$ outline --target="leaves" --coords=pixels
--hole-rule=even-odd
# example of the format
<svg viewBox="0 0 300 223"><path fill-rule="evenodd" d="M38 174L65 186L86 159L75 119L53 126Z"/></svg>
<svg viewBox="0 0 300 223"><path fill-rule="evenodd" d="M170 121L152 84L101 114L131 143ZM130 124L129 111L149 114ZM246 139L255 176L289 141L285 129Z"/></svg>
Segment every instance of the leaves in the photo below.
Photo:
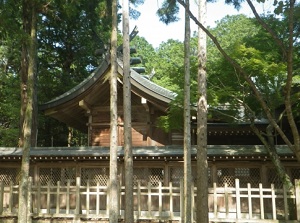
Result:
<svg viewBox="0 0 300 223"><path fill-rule="evenodd" d="M158 9L157 14L159 16L160 20L166 24L167 24L178 21L179 19L177 16L177 15L179 11L179 7L176 2L176 0L168 0L164 1L161 7L161 8Z"/></svg>

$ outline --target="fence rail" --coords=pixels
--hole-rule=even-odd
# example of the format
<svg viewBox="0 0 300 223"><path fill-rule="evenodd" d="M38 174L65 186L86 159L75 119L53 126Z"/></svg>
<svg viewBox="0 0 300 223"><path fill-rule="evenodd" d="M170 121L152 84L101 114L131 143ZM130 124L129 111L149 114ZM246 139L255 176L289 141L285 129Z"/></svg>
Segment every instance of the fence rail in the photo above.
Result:
<svg viewBox="0 0 300 223"><path fill-rule="evenodd" d="M211 222L262 222L266 223L285 222L300 222L300 180L295 180L295 193L292 194L284 188L278 190L272 186L269 188L263 188L261 183L258 188L252 188L250 184L245 188L239 187L239 180L235 179L235 187L228 187L226 183L224 187L216 187L216 183L212 188L209 188L209 217ZM81 179L77 177L75 185L69 181L65 184L59 182L55 185L49 184L45 186L40 184L34 185L30 185L29 189L30 199L30 215L32 219L53 219L58 218L83 220L81 219L108 219L109 215L109 195L107 186L91 185L88 181L86 186L81 185ZM156 220L180 220L182 215L183 190L182 183L179 187L175 187L171 184L162 186L161 182L158 186L153 186L149 183L146 187L139 184L134 188L134 211L135 219ZM18 194L19 186L11 184L6 186L0 181L0 218L13 218L17 217L18 203ZM125 188L120 186L120 218L124 217L125 197ZM196 215L195 208L196 199L194 200L192 212L194 219ZM192 192L194 198L196 194L196 187Z"/></svg>

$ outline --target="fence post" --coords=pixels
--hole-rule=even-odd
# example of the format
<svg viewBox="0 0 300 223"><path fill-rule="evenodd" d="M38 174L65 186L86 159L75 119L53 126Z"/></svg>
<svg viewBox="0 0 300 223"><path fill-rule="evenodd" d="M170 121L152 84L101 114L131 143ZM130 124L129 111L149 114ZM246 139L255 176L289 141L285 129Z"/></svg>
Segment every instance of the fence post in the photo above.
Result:
<svg viewBox="0 0 300 223"><path fill-rule="evenodd" d="M152 200L151 194L152 196L151 191L151 184L152 183L148 182L147 187L148 191L147 189L148 193L148 216L151 217L152 215L151 207L152 203L152 202L151 198Z"/></svg>
<svg viewBox="0 0 300 223"><path fill-rule="evenodd" d="M236 216L238 220L241 218L241 209L240 194L240 188L239 179L235 179L235 183L236 195Z"/></svg>
<svg viewBox="0 0 300 223"><path fill-rule="evenodd" d="M76 209L75 213L77 216L80 212L80 186L81 182L80 181L80 177L77 177L76 180L76 207L75 211Z"/></svg>
<svg viewBox="0 0 300 223"><path fill-rule="evenodd" d="M295 182L295 190L296 202L296 206L297 220L300 221L300 180L298 179L296 179Z"/></svg>
<svg viewBox="0 0 300 223"><path fill-rule="evenodd" d="M80 222L80 218L79 216L81 208L81 204L80 197L81 199L80 193L81 179L80 177L76 177L76 201L75 216L74 221L75 223L79 223Z"/></svg>
<svg viewBox="0 0 300 223"><path fill-rule="evenodd" d="M3 212L3 206L4 192L4 184L2 180L0 183L0 216Z"/></svg>
<svg viewBox="0 0 300 223"><path fill-rule="evenodd" d="M184 207L183 209L184 205L184 190L183 183L183 179L180 179L180 213L181 223L185 222L184 221Z"/></svg>
<svg viewBox="0 0 300 223"><path fill-rule="evenodd" d="M13 213L13 183L14 182L10 181L9 192L9 213ZM18 191L20 186L19 184Z"/></svg>
<svg viewBox="0 0 300 223"><path fill-rule="evenodd" d="M141 209L142 211L141 206L141 186L140 181L137 181L138 185L137 186L137 206L138 204L137 213L137 219L139 219L141 215Z"/></svg>

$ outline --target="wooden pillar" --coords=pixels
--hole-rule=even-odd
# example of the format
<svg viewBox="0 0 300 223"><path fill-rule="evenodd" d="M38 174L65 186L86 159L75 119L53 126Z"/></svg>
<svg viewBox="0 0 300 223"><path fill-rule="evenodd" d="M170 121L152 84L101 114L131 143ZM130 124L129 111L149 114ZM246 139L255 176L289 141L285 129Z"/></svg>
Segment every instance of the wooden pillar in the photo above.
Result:
<svg viewBox="0 0 300 223"><path fill-rule="evenodd" d="M88 127L88 145L90 146L91 141L92 127L92 116L91 107L86 101L82 100L80 101L79 102L79 106L85 110L87 115L88 115L89 119L88 117L87 129Z"/></svg>
<svg viewBox="0 0 300 223"><path fill-rule="evenodd" d="M169 162L167 161L165 161L164 166L164 184L165 186L169 185L170 180L169 173L169 164L168 166Z"/></svg>
<svg viewBox="0 0 300 223"><path fill-rule="evenodd" d="M267 187L268 181L268 174L267 176L268 172L267 171L268 169L266 165L267 164L263 164L260 169L261 174L260 177L260 181L264 187Z"/></svg>
<svg viewBox="0 0 300 223"><path fill-rule="evenodd" d="M217 175L217 167L215 163L212 163L211 166L211 182L212 184L215 183L217 184L218 187L218 185L217 178L218 180ZM208 185L211 186L212 186L212 185Z"/></svg>

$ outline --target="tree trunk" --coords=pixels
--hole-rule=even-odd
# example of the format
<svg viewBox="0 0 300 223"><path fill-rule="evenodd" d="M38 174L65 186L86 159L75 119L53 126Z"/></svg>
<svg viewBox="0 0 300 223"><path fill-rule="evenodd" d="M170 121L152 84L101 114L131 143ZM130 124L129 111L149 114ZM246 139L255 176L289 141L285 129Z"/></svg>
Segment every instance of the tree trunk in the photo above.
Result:
<svg viewBox="0 0 300 223"><path fill-rule="evenodd" d="M289 139L283 130L278 124L275 117L272 115L271 110L265 101L263 96L256 86L252 80L250 75L235 61L226 53L217 40L216 37L211 34L208 29L204 26L202 22L195 17L189 9L190 16L195 23L207 34L217 47L219 51L230 64L241 74L248 84L252 90L258 102L265 113L270 123L278 134L279 134L287 145L294 153L296 157L298 162L300 162L300 137L299 132L295 124L295 121L292 113L290 96L291 92L291 80L293 71L292 67L293 65L292 50L293 46L292 41L293 31L292 33L293 19L293 13L294 1L291 1L290 6L289 15L290 19L289 24L290 35L289 40L289 48L290 48L286 54L288 59L287 62L287 70L288 76L286 85L285 90L285 106L286 112L293 136L293 142ZM280 157L273 156L274 153L269 153L269 154L274 164L279 171L277 164ZM181 0L177 1L186 8L185 3ZM289 182L288 184L286 180L282 183L289 187ZM283 173L277 172L278 176Z"/></svg>
<svg viewBox="0 0 300 223"><path fill-rule="evenodd" d="M133 203L133 171L132 148L132 143L131 120L131 93L130 70L130 63L129 30L129 0L123 0L123 7L122 5L123 11L123 96L124 130L124 153L125 175L125 222L128 223L134 222Z"/></svg>
<svg viewBox="0 0 300 223"><path fill-rule="evenodd" d="M111 66L110 89L110 130L111 128L110 135L110 177L109 186L110 190L109 217L109 223L117 223L119 214L119 208L118 173L117 155L118 143L118 131L117 127L118 123L117 108L117 0L112 0L112 22L111 45Z"/></svg>
<svg viewBox="0 0 300 223"><path fill-rule="evenodd" d="M184 93L184 211L182 216L184 220L183 222L188 223L192 222L192 202L191 189L192 183L191 164L191 127L190 123L191 119L190 108L190 19L188 14L186 11L185 16L185 28L184 51L184 60L185 70ZM189 7L189 0L185 0L188 7Z"/></svg>
<svg viewBox="0 0 300 223"><path fill-rule="evenodd" d="M197 109L197 198L196 205L197 221L195 222L202 223L209 223L208 214L208 173L207 150L207 89L206 91L207 86L206 81L207 77L206 70L206 62L207 58L206 51L206 34L200 27L198 30L199 35L198 42L198 89L199 97ZM199 20L205 27L206 21L206 0L199 0L199 7L198 14Z"/></svg>
<svg viewBox="0 0 300 223"><path fill-rule="evenodd" d="M18 223L27 223L29 218L27 219L29 210L28 209L28 200L29 196L28 192L30 163L30 151L32 140L31 141L32 131L32 121L34 104L35 86L34 88L35 82L37 62L37 50L36 46L37 36L36 32L37 22L37 15L35 5L33 2L24 0L23 3L23 11L24 15L23 20L24 26L30 26L23 29L27 31L30 29L30 34L27 40L23 44L22 57L22 76L27 80L26 87L24 94L26 96L26 100L22 102L25 109L22 129L23 135L23 150L21 166L21 176L19 186L19 196L18 219ZM26 75L26 69L27 71L27 79L23 75ZM28 52L28 55L24 54L24 52Z"/></svg>
<svg viewBox="0 0 300 223"><path fill-rule="evenodd" d="M32 13L33 13L31 5L32 5L31 0L22 0L23 16L22 20L23 24L23 30L24 36L22 40L21 66L20 75L20 84L21 104L19 126L20 124L19 139L19 147L23 147L24 143L24 129L23 127L25 119L27 106L28 94L28 74L29 64L31 59L29 55L30 42L30 38L26 38L31 35L32 26L36 26L33 23ZM29 99L34 101L33 102L32 125L31 134L31 145L36 146L37 122L37 97L35 93L34 94L33 99ZM33 87L36 91L36 83L34 83ZM34 77L34 78L36 82L36 77ZM36 75L36 72L33 74Z"/></svg>

